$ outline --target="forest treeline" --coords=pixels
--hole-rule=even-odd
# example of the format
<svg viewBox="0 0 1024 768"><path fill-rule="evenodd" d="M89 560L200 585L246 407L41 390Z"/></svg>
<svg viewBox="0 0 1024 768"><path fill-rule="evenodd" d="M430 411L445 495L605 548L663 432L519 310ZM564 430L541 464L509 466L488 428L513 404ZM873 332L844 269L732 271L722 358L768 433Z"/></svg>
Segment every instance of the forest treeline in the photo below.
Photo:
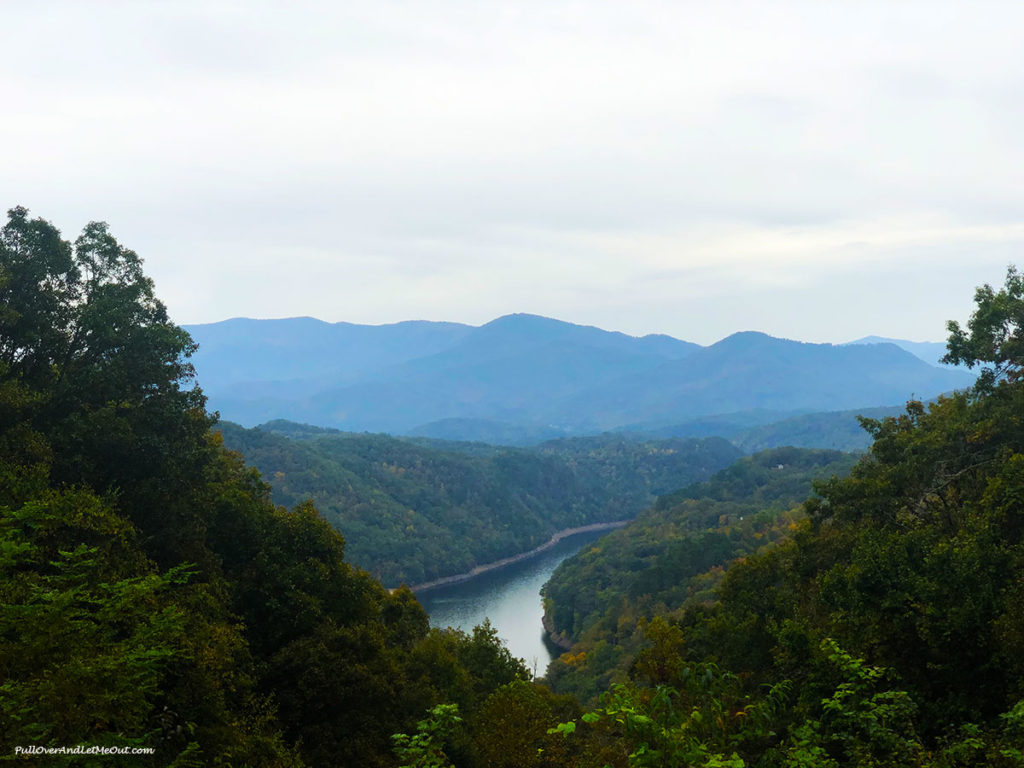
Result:
<svg viewBox="0 0 1024 768"><path fill-rule="evenodd" d="M566 620L582 641L612 615L643 634L606 691L584 706L535 682L486 625L467 633L435 630L409 590L386 591L370 574L345 562L345 539L307 502L288 509L274 504L264 481L223 445L190 374L191 338L169 320L137 255L119 245L102 224L92 224L71 244L51 224L15 207L0 232L0 757L13 761L16 747L103 745L152 749L154 754L115 758L125 765L505 767L754 766L1022 766L1024 754L1024 280L1011 269L1004 289L980 288L970 324L950 327L950 361L987 366L975 388L867 425L874 439L870 453L844 476L817 482L814 497L797 508L783 475L788 462L767 454L693 492L671 495L648 516L678 533L665 551L632 550L632 533L607 550L609 566L630 573L625 582L588 595L594 606ZM834 455L792 453L795 482L830 468ZM735 560L697 574L711 528L727 539L707 549ZM99 766L113 758L49 755L48 765ZM708 526L687 531L687 518ZM753 493L752 515L740 510Z"/></svg>
<svg viewBox="0 0 1024 768"><path fill-rule="evenodd" d="M226 422L218 425L227 446L238 451L272 483L272 501L289 507L309 499L346 540L348 560L364 568L388 586L413 585L468 571L475 566L529 551L563 529L632 518L659 494L708 477L743 454L723 438L632 439L618 434L556 440L529 449L499 448L477 443L459 443L416 438L402 439L380 434L346 433L278 420L250 430Z"/></svg>

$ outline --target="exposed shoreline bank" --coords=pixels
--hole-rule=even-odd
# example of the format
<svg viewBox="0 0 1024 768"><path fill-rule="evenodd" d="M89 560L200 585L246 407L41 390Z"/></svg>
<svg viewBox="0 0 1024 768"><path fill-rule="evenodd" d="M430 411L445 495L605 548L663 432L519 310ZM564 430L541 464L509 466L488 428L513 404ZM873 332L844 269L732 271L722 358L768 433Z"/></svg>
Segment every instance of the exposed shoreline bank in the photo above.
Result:
<svg viewBox="0 0 1024 768"><path fill-rule="evenodd" d="M568 651L572 649L573 645L572 641L563 633L556 633L553 623L545 612L542 618L542 625L545 631L548 641L562 651Z"/></svg>
<svg viewBox="0 0 1024 768"><path fill-rule="evenodd" d="M611 521L613 522L596 523L562 530L557 532L545 543L529 551L478 566L467 572L430 581L408 587L414 592L419 592L446 585L464 582L486 572L498 569L505 566L528 559L553 547L563 539L576 534L613 529L625 526L631 520Z"/></svg>

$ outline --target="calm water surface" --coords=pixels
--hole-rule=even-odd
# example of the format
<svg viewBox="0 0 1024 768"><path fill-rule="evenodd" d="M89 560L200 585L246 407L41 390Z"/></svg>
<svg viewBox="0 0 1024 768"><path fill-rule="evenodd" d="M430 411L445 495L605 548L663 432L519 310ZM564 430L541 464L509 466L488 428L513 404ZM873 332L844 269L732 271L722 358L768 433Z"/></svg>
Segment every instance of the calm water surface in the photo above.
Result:
<svg viewBox="0 0 1024 768"><path fill-rule="evenodd" d="M488 618L513 655L524 659L529 669L542 676L552 656L552 649L546 644L541 620L543 615L540 590L558 564L610 531L594 531L567 537L550 549L526 560L484 573L465 582L444 586L418 593L417 597L430 616L431 625L437 627L452 627L468 631Z"/></svg>

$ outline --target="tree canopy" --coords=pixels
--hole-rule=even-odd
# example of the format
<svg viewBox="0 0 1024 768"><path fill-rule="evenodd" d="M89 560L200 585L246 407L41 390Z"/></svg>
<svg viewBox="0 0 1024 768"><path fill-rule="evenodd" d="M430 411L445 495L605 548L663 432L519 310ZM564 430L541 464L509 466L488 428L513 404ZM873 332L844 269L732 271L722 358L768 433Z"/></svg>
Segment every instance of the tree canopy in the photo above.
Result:
<svg viewBox="0 0 1024 768"><path fill-rule="evenodd" d="M955 320L948 323L949 336L944 363L963 364L971 367L983 365L979 382L981 388L991 388L997 381L1018 382L1024 374L1024 276L1012 265L1008 268L1004 287L997 291L988 283L978 288L975 294L976 307L964 330Z"/></svg>

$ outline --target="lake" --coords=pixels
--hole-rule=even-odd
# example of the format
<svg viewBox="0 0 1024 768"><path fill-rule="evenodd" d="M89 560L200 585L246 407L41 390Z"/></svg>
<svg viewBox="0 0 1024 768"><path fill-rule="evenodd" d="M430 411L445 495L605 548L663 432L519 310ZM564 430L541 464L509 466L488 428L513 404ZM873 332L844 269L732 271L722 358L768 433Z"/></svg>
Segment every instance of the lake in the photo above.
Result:
<svg viewBox="0 0 1024 768"><path fill-rule="evenodd" d="M452 627L468 631L488 618L514 656L524 659L527 665L535 674L543 675L555 649L547 644L542 623L543 612L540 591L558 564L610 531L604 530L576 534L565 538L549 549L525 560L483 573L465 582L443 586L417 593L417 597L430 616L431 625L437 627Z"/></svg>

